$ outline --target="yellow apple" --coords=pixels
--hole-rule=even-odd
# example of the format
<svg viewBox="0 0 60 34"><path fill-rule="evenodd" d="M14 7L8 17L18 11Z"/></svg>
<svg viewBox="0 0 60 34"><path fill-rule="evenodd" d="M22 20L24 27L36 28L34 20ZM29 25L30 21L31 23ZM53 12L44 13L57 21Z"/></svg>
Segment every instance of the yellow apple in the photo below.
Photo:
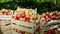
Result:
<svg viewBox="0 0 60 34"><path fill-rule="evenodd" d="M29 17L28 13L27 15L26 13L26 17Z"/></svg>
<svg viewBox="0 0 60 34"><path fill-rule="evenodd" d="M31 23L34 21L31 19L30 22Z"/></svg>
<svg viewBox="0 0 60 34"><path fill-rule="evenodd" d="M35 10L32 10L31 14L36 14Z"/></svg>
<svg viewBox="0 0 60 34"><path fill-rule="evenodd" d="M26 19L22 18L19 18L20 21L24 21Z"/></svg>
<svg viewBox="0 0 60 34"><path fill-rule="evenodd" d="M45 16L45 13L42 13L42 16Z"/></svg>
<svg viewBox="0 0 60 34"><path fill-rule="evenodd" d="M0 11L5 11L7 9L3 9Z"/></svg>
<svg viewBox="0 0 60 34"><path fill-rule="evenodd" d="M25 32L25 34L30 34L27 32Z"/></svg>

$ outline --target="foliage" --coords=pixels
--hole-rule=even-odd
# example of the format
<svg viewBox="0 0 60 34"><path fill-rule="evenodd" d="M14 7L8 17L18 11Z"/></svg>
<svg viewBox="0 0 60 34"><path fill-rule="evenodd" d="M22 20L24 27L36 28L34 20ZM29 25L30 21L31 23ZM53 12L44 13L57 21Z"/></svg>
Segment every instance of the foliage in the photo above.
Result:
<svg viewBox="0 0 60 34"><path fill-rule="evenodd" d="M9 1L9 0L8 1L0 3L0 9L4 8L8 9L12 9L15 10L18 6L22 8L33 8L33 9L37 8L38 9L37 12L40 13L49 11L53 10L51 11L56 10L58 9L59 11L60 7L56 7L55 3L53 3L53 1L41 0L13 0ZM54 0L54 2L55 2L55 1Z"/></svg>

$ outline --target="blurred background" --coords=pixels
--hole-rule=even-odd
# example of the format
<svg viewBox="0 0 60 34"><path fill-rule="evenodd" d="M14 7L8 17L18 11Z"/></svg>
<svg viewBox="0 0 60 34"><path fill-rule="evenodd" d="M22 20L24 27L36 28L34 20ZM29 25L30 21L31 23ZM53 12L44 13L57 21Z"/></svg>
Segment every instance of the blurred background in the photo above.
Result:
<svg viewBox="0 0 60 34"><path fill-rule="evenodd" d="M0 9L4 8L8 9L12 9L15 10L18 6L22 8L33 8L33 9L37 8L37 12L39 13L44 12L57 10L60 10L60 0L0 0Z"/></svg>

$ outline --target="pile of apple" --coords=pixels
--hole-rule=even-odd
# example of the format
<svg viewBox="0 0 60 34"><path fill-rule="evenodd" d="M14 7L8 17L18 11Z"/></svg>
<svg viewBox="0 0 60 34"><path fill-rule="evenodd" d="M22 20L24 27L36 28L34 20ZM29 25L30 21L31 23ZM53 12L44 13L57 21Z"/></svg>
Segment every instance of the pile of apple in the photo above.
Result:
<svg viewBox="0 0 60 34"><path fill-rule="evenodd" d="M3 9L0 11L0 15L12 15L12 10L8 9Z"/></svg>
<svg viewBox="0 0 60 34"><path fill-rule="evenodd" d="M52 12L48 12L44 13L41 15L40 14L40 19L45 20L43 21L48 22L52 20L59 20L60 18L60 12L56 11Z"/></svg>
<svg viewBox="0 0 60 34"><path fill-rule="evenodd" d="M55 28L44 31L43 32L41 28L38 30L40 30L40 34L60 34L58 28Z"/></svg>
<svg viewBox="0 0 60 34"><path fill-rule="evenodd" d="M57 28L53 28L55 29L46 30L44 34L60 34Z"/></svg>
<svg viewBox="0 0 60 34"><path fill-rule="evenodd" d="M38 32L40 32L40 33L41 34L60 34L60 30L59 32L58 28L54 28L47 30L43 31L43 30L44 29L41 28L37 29L35 33L38 34L39 34Z"/></svg>
<svg viewBox="0 0 60 34"><path fill-rule="evenodd" d="M22 21L28 22L32 23L33 21L38 19L38 16L36 15L36 11L32 9L17 9L15 12L15 14L13 16L14 19Z"/></svg>
<svg viewBox="0 0 60 34"><path fill-rule="evenodd" d="M19 30L14 28L13 31L18 32L16 33L27 34L33 34L22 30Z"/></svg>

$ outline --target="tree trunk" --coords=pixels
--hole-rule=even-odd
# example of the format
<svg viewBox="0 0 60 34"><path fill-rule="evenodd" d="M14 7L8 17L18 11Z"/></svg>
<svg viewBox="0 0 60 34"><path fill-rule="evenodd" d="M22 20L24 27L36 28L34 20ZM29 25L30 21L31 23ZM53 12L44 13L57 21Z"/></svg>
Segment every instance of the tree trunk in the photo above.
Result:
<svg viewBox="0 0 60 34"><path fill-rule="evenodd" d="M58 8L59 5L58 0L56 0L56 5Z"/></svg>

